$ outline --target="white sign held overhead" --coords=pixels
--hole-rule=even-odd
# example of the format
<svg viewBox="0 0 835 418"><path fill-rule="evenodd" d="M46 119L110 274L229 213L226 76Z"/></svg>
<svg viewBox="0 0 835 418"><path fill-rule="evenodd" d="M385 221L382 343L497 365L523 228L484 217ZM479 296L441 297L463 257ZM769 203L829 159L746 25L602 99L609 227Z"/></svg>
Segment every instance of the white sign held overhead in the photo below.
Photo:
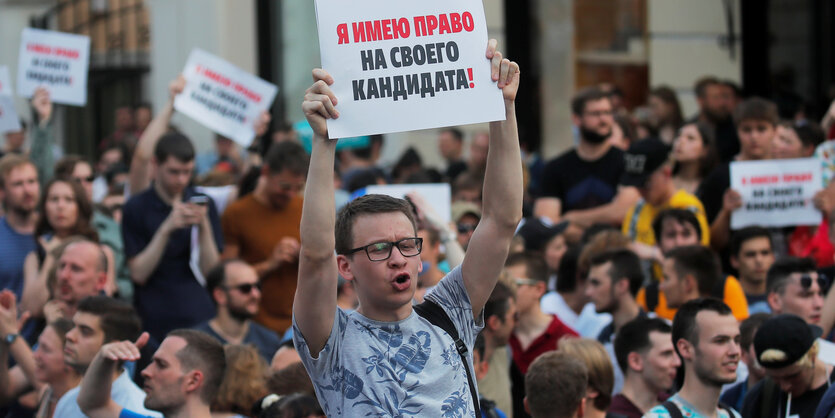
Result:
<svg viewBox="0 0 835 418"><path fill-rule="evenodd" d="M322 66L335 80L331 87L338 100L339 119L328 120L329 137L334 138L350 137L503 120L505 116L501 91L491 77L491 63L485 56L488 37L482 0L426 0L418 2L395 2L388 0L315 0Z"/></svg>
<svg viewBox="0 0 835 418"><path fill-rule="evenodd" d="M86 36L29 28L25 28L22 33L17 78L17 86L18 94L24 97L32 97L36 89L42 86L48 89L52 102L84 107L87 97L87 80L89 64L90 38Z"/></svg>
<svg viewBox="0 0 835 418"><path fill-rule="evenodd" d="M441 218L445 222L450 222L451 214L451 191L449 183L427 183L423 184L403 184L381 185L371 185L355 193L354 197L369 194L380 194L398 198L405 198L408 193L415 192L421 196L427 203Z"/></svg>
<svg viewBox="0 0 835 418"><path fill-rule="evenodd" d="M254 124L262 112L270 107L278 90L276 86L253 75L216 56L199 49L194 49L189 56L183 74L186 80L184 91L175 98L174 106L176 110L189 116L214 131L235 141L243 147L249 146L255 136Z"/></svg>
<svg viewBox="0 0 835 418"><path fill-rule="evenodd" d="M8 132L14 132L22 130L19 121L19 117L15 110L13 100L11 96L4 94L0 94L0 134Z"/></svg>
<svg viewBox="0 0 835 418"><path fill-rule="evenodd" d="M734 211L731 216L731 229L735 230L752 225L758 225L766 227L778 227L798 225L818 225L822 219L822 214L814 205L813 200L814 194L822 189L821 166L820 160L813 158L802 159L732 162L730 166L731 187L741 195L742 207Z"/></svg>

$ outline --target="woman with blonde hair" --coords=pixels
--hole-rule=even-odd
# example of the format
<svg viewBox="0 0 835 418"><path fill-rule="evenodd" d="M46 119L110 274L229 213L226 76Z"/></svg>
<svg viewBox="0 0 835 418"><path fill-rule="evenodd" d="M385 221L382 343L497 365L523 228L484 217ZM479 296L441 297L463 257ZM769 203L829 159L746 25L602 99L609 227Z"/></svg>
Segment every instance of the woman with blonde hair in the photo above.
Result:
<svg viewBox="0 0 835 418"><path fill-rule="evenodd" d="M213 418L249 417L254 403L267 394L267 365L258 352L253 346L245 345L226 345L224 348L227 366L225 376L220 387L219 391L212 404L211 409Z"/></svg>
<svg viewBox="0 0 835 418"><path fill-rule="evenodd" d="M581 360L586 365L588 372L588 385L584 418L604 418L611 403L614 383L614 370L609 356L605 348L597 341L589 339L565 338L559 342L559 351Z"/></svg>

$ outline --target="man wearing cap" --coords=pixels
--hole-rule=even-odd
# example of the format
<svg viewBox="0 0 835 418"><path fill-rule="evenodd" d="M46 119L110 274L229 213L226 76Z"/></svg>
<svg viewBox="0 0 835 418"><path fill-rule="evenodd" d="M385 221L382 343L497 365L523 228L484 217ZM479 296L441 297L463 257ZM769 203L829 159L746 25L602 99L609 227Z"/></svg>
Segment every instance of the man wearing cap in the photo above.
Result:
<svg viewBox="0 0 835 418"><path fill-rule="evenodd" d="M745 398L742 415L746 417L803 418L812 418L820 402L830 385L833 378L833 367L821 361L818 357L819 346L816 342L822 331L818 326L808 324L800 317L790 314L781 314L766 320L758 329L754 338L754 347L758 362L765 368L767 378L756 385Z"/></svg>
<svg viewBox="0 0 835 418"><path fill-rule="evenodd" d="M468 202L456 202L451 206L452 218L456 224L458 241L462 248L466 250L473 233L481 218L481 210L476 204Z"/></svg>

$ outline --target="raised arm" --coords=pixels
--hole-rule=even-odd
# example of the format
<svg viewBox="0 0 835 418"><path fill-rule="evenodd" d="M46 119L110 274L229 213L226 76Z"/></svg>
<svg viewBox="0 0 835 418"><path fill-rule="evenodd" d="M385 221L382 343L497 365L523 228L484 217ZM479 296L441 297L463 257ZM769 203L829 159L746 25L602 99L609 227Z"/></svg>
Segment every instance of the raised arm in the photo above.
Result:
<svg viewBox="0 0 835 418"><path fill-rule="evenodd" d="M96 355L85 373L77 400L78 405L85 414L92 418L115 418L119 417L123 408L111 398L111 388L116 370L120 361L136 361L141 357L140 350L147 342L149 335L146 331L135 342L127 341L121 341L105 344Z"/></svg>
<svg viewBox="0 0 835 418"><path fill-rule="evenodd" d="M54 157L52 148L54 144L54 136L52 120L53 106L49 92L44 88L40 86L35 92L31 100L32 106L36 113L38 118L37 123L32 125L31 134L32 139L29 156L31 160L35 165L37 169L40 183L42 188L53 177L54 171Z"/></svg>
<svg viewBox="0 0 835 418"><path fill-rule="evenodd" d="M334 79L324 70L316 68L313 72L314 83L307 91L302 105L304 113L314 132L313 141L300 227L301 247L299 257L299 277L293 307L295 321L302 334L312 356L316 357L325 344L331 331L336 310L337 282L337 270L335 252L335 209L333 176L336 141L328 138L326 119L339 117L335 107L338 101L329 87Z"/></svg>
<svg viewBox="0 0 835 418"><path fill-rule="evenodd" d="M462 266L463 279L471 302L474 317L478 317L493 289L504 264L515 229L522 216L523 185L522 174L522 162L520 152L515 112L515 99L519 84L519 68L516 63L502 58L501 52L496 51L497 42L490 39L486 55L492 62L492 77L503 93L506 116L506 121L490 122L490 140L483 191L482 217L470 241Z"/></svg>
<svg viewBox="0 0 835 418"><path fill-rule="evenodd" d="M150 186L152 173L150 164L154 150L158 141L168 130L171 118L174 112L174 99L176 95L182 92L185 86L185 78L180 74L176 79L171 82L169 86L169 99L164 107L153 119L149 124L140 137L132 158L129 174L128 182L129 192L131 195L136 194Z"/></svg>
<svg viewBox="0 0 835 418"><path fill-rule="evenodd" d="M35 369L34 357L31 349L23 338L19 336L10 344L0 340L0 405L5 405L12 401L26 390L33 387L40 390L41 385L37 385L34 373ZM7 335L19 333L20 324L25 323L25 318L18 320L16 303L14 293L9 290L3 290L0 294L0 338L5 339ZM8 366L8 357L10 353L18 365L10 370Z"/></svg>

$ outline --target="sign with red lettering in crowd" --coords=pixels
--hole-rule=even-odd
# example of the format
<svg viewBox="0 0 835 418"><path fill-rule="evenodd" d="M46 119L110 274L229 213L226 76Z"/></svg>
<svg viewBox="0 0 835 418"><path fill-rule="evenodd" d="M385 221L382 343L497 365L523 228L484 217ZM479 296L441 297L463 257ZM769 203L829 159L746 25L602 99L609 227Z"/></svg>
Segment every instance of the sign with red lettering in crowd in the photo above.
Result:
<svg viewBox="0 0 835 418"><path fill-rule="evenodd" d="M261 113L271 105L278 90L276 86L253 75L216 56L199 49L194 49L189 56L183 74L186 80L184 91L175 98L174 106L176 110L189 116L217 133L233 140L244 147L249 147L255 135L254 124Z"/></svg>
<svg viewBox="0 0 835 418"><path fill-rule="evenodd" d="M315 0L322 66L335 80L331 87L338 100L339 119L328 120L329 137L339 138L503 120L505 116L501 92L491 77L491 66L485 55L488 37L482 0L427 0L416 2L404 2L385 0Z"/></svg>
<svg viewBox="0 0 835 418"><path fill-rule="evenodd" d="M22 35L19 56L17 83L18 94L24 97L31 97L40 85L48 89L52 102L84 107L87 97L87 82L90 47L90 38L86 36L29 28L24 28Z"/></svg>
<svg viewBox="0 0 835 418"><path fill-rule="evenodd" d="M742 207L734 211L731 216L731 229L738 229L752 225L768 227L778 227L798 225L818 225L822 219L822 213L814 207L813 196L822 189L821 162L815 158L798 159L732 162L730 166L731 187L741 195Z"/></svg>
<svg viewBox="0 0 835 418"><path fill-rule="evenodd" d="M8 66L0 66L0 95L7 95L12 96L13 94L12 86L10 80L9 71Z"/></svg>

